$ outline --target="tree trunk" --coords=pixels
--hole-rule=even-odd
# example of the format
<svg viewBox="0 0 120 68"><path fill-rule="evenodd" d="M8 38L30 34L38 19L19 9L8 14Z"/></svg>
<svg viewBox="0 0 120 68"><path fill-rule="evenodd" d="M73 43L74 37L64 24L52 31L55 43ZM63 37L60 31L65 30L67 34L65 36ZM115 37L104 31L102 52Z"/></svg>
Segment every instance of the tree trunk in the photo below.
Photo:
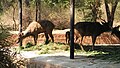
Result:
<svg viewBox="0 0 120 68"><path fill-rule="evenodd" d="M38 8L37 10L38 6L38 2L37 4L38 0L35 0L36 8L36 12L35 19L37 22L38 18L37 20L38 16Z"/></svg>
<svg viewBox="0 0 120 68"><path fill-rule="evenodd" d="M108 2L105 0L104 0L105 4L106 12L107 16L107 20L110 26L112 27L113 26L114 16L115 12L118 2L118 0L115 0L114 4L113 2L112 4L111 8L112 6L111 12L109 6L108 7Z"/></svg>
<svg viewBox="0 0 120 68"><path fill-rule="evenodd" d="M93 21L96 22L97 21L97 17L98 19L100 15L98 15L99 13L100 1L101 0L94 0L94 1L91 5L92 13L93 17Z"/></svg>
<svg viewBox="0 0 120 68"><path fill-rule="evenodd" d="M39 13L38 18L40 22L41 19L41 0L39 0L38 3L38 15Z"/></svg>
<svg viewBox="0 0 120 68"><path fill-rule="evenodd" d="M118 3L118 0L115 0L115 2L116 3L112 4L111 17L111 21L110 26L114 25L113 24L115 11Z"/></svg>
<svg viewBox="0 0 120 68"><path fill-rule="evenodd" d="M13 30L14 30L18 29L16 27L16 23L14 15L15 17L15 7L13 6L12 5L13 9L13 23L14 21L13 26Z"/></svg>
<svg viewBox="0 0 120 68"><path fill-rule="evenodd" d="M41 0L37 0L35 1L36 3L36 16L35 20L37 21L41 20Z"/></svg>
<svg viewBox="0 0 120 68"><path fill-rule="evenodd" d="M26 7L25 11L26 11L25 15L26 13L26 18L25 25L25 29L31 22L30 14L31 16L30 9L30 2L29 4L30 0L25 0Z"/></svg>

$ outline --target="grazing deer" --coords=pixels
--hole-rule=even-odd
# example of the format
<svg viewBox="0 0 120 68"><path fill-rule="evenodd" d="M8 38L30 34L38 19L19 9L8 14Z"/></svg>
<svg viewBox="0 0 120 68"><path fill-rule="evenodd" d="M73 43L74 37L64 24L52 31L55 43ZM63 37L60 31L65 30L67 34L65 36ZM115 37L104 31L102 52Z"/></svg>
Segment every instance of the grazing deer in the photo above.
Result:
<svg viewBox="0 0 120 68"><path fill-rule="evenodd" d="M94 46L97 36L98 36L102 33L108 31L112 30L110 29L112 28L108 25L110 24L108 23L104 21L105 22L100 22L103 24L101 24L98 22L79 22L74 25L74 33L76 37L76 39L74 40L76 40L81 36L82 37L81 40L80 44L82 44L80 46L83 51L84 49L82 43L84 36L92 36L92 50L94 50Z"/></svg>
<svg viewBox="0 0 120 68"><path fill-rule="evenodd" d="M117 26L112 29L112 33L110 34L114 35L113 34L117 36L119 39L120 41L120 33L119 29L120 25L118 26Z"/></svg>
<svg viewBox="0 0 120 68"><path fill-rule="evenodd" d="M31 22L27 28L24 33L21 33L21 38L18 39L18 41L19 43L21 39L22 40L27 37L32 36L34 39L35 46L37 44L38 34L43 33L45 34L45 38L46 38L45 44L48 44L49 37L50 36L51 37L52 41L53 42L54 42L54 38L52 34L52 32L55 26L54 25L51 21L46 20L42 20L38 22L35 21ZM49 35L49 36L48 36L48 35Z"/></svg>

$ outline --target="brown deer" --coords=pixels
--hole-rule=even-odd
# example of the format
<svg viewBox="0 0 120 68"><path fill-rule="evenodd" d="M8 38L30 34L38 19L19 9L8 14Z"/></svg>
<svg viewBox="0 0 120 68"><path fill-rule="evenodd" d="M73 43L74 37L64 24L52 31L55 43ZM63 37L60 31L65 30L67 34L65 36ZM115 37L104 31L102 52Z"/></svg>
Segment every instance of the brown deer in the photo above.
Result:
<svg viewBox="0 0 120 68"><path fill-rule="evenodd" d="M120 25L117 26L112 29L112 33L110 34L115 35L119 38L120 41L120 33L119 29Z"/></svg>
<svg viewBox="0 0 120 68"><path fill-rule="evenodd" d="M102 33L108 31L112 30L110 29L112 28L108 25L110 24L108 23L104 21L105 22L101 22L101 24L98 22L79 22L74 25L74 33L76 37L75 41L76 40L81 36L81 40L80 44L82 44L80 46L83 51L84 49L82 43L82 41L85 35L86 36L92 36L92 50L94 50L94 46L97 36L98 36Z"/></svg>
<svg viewBox="0 0 120 68"><path fill-rule="evenodd" d="M52 32L55 26L54 25L51 21L46 20L42 20L38 22L35 21L31 22L27 28L24 33L21 34L21 38L18 39L18 41L19 43L21 39L22 40L27 37L32 36L34 39L35 46L37 44L38 34L43 33L45 34L45 38L46 38L45 44L48 44L49 37L50 36L51 37L52 41L53 42L54 42L54 38L52 34ZM48 35L49 35L49 36L48 36Z"/></svg>

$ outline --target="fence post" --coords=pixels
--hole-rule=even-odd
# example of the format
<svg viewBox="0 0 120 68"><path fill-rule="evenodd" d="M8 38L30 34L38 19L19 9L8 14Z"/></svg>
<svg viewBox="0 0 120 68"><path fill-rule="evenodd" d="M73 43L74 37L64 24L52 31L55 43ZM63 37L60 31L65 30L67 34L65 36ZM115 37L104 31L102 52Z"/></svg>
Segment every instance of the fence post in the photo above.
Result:
<svg viewBox="0 0 120 68"><path fill-rule="evenodd" d="M74 6L75 0L70 0L70 59L74 59Z"/></svg>
<svg viewBox="0 0 120 68"><path fill-rule="evenodd" d="M20 0L18 1L19 9L19 33L22 33L22 0ZM22 40L20 39L19 47L20 46L22 46ZM19 38L21 38L21 34L19 34Z"/></svg>

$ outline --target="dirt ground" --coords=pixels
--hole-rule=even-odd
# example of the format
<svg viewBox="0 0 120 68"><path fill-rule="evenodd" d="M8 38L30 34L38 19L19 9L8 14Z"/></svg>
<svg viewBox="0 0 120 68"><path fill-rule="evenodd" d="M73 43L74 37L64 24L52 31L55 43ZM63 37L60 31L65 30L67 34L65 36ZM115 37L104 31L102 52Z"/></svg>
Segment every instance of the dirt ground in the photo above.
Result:
<svg viewBox="0 0 120 68"><path fill-rule="evenodd" d="M110 35L112 34L110 32L106 32L97 37L95 45L96 44L107 44L105 45L109 44L113 45L111 44L118 44L116 45L120 44L120 42L119 38L114 35ZM66 43L65 32L68 30L54 30L53 33L54 38L55 42ZM8 41L13 45L19 45L17 44L16 43L18 36L16 33L12 32L13 34L6 38L7 42ZM87 45L92 44L92 40L90 36L86 36L85 38L84 36L83 43L83 44ZM39 37L37 43L38 44L44 43L45 39L45 37L43 33L42 33L38 35L40 36ZM29 38L25 38L23 41L23 45L24 45L28 42L30 42L34 43L33 38L31 37L27 37ZM78 41L77 43L79 43Z"/></svg>
<svg viewBox="0 0 120 68"><path fill-rule="evenodd" d="M96 42L96 44L120 44L120 40L114 35L110 35L112 34L110 32L106 32L97 37ZM59 30L60 31L54 31L53 34L55 42L66 43L65 32L64 30L64 32ZM18 36L17 34L13 34L6 38L7 42L8 41L13 45L18 45L16 43ZM85 38L84 36L83 43L84 44L88 44L86 45L92 44L92 40L90 36L86 36ZM45 41L45 37L43 33L41 33L40 35L39 33L39 37L37 43L38 44L43 43ZM31 42L34 43L33 40L33 38L31 37L27 37L29 38L25 38L23 41L23 45L27 43L27 42Z"/></svg>

